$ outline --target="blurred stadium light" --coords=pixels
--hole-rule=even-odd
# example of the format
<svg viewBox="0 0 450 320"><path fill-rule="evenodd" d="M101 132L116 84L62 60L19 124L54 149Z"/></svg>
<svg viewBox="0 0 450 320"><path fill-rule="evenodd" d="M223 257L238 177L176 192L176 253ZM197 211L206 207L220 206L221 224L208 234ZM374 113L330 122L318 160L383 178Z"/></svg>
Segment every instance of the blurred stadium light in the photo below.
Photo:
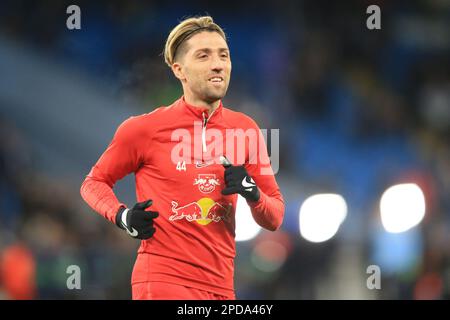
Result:
<svg viewBox="0 0 450 320"><path fill-rule="evenodd" d="M344 221L347 214L347 205L343 197L337 194L316 194L306 199L300 209L299 217L300 233L306 240L313 242L323 242L332 238L337 232L342 222Z"/></svg>
<svg viewBox="0 0 450 320"><path fill-rule="evenodd" d="M261 228L254 220L251 213L250 208L243 197L239 195L237 200L236 217L236 235L235 237L236 241L247 241L252 239L256 237L261 230Z"/></svg>
<svg viewBox="0 0 450 320"><path fill-rule="evenodd" d="M255 242L250 258L253 265L259 270L263 272L275 272L281 269L285 263L292 249L292 243L288 234L281 231L277 233L268 233L266 232L260 235Z"/></svg>
<svg viewBox="0 0 450 320"><path fill-rule="evenodd" d="M425 214L425 197L420 187L415 184L409 183L407 184L401 184L390 187L384 192L381 198L380 203L381 221L387 232L398 233L406 231L412 228L421 222Z"/></svg>

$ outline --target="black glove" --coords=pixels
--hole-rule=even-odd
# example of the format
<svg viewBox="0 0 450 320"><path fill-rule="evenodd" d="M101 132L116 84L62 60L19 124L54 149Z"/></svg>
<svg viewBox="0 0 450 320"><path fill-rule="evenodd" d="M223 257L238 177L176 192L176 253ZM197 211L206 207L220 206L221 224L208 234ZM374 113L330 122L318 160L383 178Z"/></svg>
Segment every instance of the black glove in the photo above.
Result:
<svg viewBox="0 0 450 320"><path fill-rule="evenodd" d="M249 176L247 171L244 166L233 166L225 157L221 157L222 163L225 169L224 177L226 186L227 187L220 192L224 195L228 195L238 193L246 199L250 201L258 201L260 197L260 192L253 179Z"/></svg>
<svg viewBox="0 0 450 320"><path fill-rule="evenodd" d="M158 212L152 211L145 211L145 209L152 205L152 200L148 200L136 204L130 209L124 207L120 208L116 216L116 225L120 227L121 229L125 229L130 236L134 238L141 239L148 239L152 237L156 229L153 226L153 220L159 216Z"/></svg>

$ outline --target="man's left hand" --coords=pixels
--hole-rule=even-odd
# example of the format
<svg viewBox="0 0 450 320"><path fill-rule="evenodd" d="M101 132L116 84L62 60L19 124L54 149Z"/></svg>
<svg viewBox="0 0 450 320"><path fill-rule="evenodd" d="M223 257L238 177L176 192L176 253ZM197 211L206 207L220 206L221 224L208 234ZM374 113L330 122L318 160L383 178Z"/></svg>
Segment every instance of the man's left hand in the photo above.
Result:
<svg viewBox="0 0 450 320"><path fill-rule="evenodd" d="M249 175L247 171L244 166L235 166L230 163L225 157L222 157L222 163L225 169L224 177L226 186L226 188L222 190L222 195L228 195L238 193L246 199L253 202L259 200L260 196L260 192L253 179Z"/></svg>

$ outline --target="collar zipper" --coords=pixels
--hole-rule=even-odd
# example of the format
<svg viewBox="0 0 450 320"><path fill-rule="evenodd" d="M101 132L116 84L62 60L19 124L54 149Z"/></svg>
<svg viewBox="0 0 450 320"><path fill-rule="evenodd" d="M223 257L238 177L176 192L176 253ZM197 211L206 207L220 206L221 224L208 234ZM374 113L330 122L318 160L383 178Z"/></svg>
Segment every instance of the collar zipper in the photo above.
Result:
<svg viewBox="0 0 450 320"><path fill-rule="evenodd" d="M207 150L206 143L206 128L208 120L210 119L213 113L214 113L216 109L215 108L207 118L206 116L206 112L203 112L202 114L203 118L202 131L202 142L203 152L204 154Z"/></svg>

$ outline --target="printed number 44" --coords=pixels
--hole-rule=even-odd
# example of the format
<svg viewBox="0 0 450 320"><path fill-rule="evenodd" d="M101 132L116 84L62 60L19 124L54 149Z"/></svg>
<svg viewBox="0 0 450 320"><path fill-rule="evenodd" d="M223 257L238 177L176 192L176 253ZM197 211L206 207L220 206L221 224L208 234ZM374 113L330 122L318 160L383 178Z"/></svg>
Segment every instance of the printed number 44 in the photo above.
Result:
<svg viewBox="0 0 450 320"><path fill-rule="evenodd" d="M185 161L178 161L176 168L176 170L181 171L186 171L186 165Z"/></svg>

